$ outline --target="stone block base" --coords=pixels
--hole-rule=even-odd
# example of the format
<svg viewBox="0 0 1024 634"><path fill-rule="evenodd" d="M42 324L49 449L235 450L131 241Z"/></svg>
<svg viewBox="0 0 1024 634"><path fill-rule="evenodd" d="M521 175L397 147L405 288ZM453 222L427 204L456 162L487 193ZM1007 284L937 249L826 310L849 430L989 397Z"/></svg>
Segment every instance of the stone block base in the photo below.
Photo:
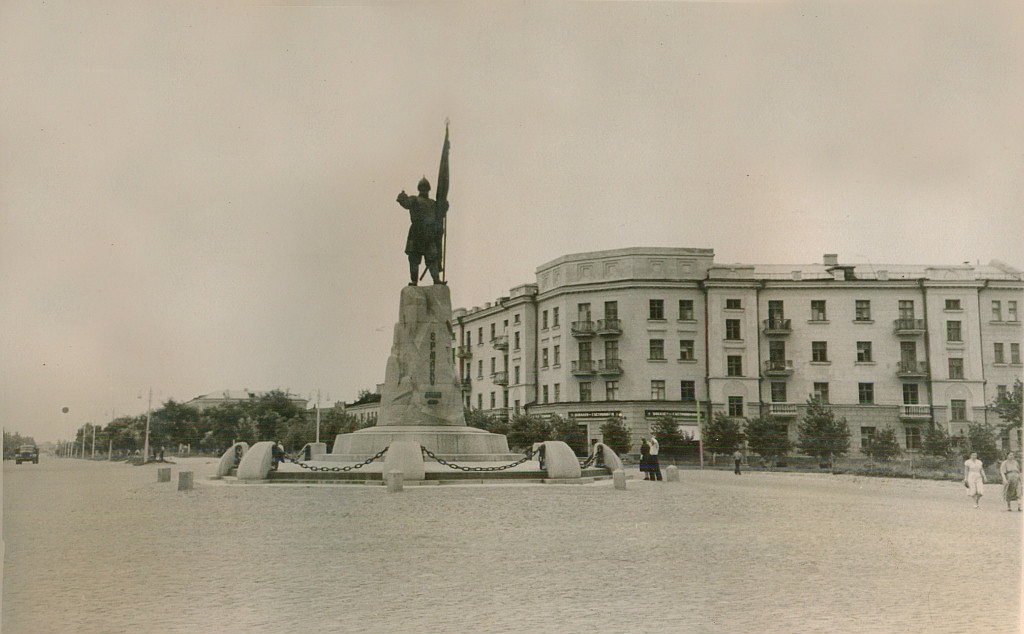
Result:
<svg viewBox="0 0 1024 634"><path fill-rule="evenodd" d="M437 426L402 426L391 425L367 428L351 433L337 435L331 454L318 456L317 460L332 461L352 461L365 460L395 442L416 442L444 460L477 461L513 461L523 456L509 452L506 436L471 427Z"/></svg>

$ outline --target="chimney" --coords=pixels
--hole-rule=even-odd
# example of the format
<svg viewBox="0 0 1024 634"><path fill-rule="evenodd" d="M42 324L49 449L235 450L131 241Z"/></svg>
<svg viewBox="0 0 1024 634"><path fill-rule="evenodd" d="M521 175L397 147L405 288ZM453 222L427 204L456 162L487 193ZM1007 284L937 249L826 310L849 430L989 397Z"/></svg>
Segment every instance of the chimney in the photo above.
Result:
<svg viewBox="0 0 1024 634"><path fill-rule="evenodd" d="M824 254L823 258L823 262L825 266L838 266L838 254Z"/></svg>

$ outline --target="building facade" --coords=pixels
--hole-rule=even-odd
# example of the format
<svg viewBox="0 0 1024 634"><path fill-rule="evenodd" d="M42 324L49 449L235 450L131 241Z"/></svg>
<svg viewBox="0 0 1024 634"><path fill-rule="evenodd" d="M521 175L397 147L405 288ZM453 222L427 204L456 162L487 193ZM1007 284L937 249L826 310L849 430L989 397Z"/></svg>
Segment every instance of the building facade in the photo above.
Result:
<svg viewBox="0 0 1024 634"><path fill-rule="evenodd" d="M985 405L999 400L1022 374L1020 309L1024 298L1024 275L1007 265L898 266L841 264L831 253L816 265L717 265L711 249L675 248L630 248L563 256L537 268L536 282L518 286L492 304L453 311L454 347L467 407L502 416L525 412L545 417L555 414L577 421L591 439L600 438L599 426L612 416L623 419L638 444L656 418L673 417L683 431L698 437L702 421L718 412L737 418L770 413L789 423L792 438L809 398L825 400L850 424L852 449L864 445L876 432L892 427L906 450L919 449L927 425L941 425L953 437L964 435L970 422L1001 423ZM1002 439L1005 446L1020 446L1018 437Z"/></svg>

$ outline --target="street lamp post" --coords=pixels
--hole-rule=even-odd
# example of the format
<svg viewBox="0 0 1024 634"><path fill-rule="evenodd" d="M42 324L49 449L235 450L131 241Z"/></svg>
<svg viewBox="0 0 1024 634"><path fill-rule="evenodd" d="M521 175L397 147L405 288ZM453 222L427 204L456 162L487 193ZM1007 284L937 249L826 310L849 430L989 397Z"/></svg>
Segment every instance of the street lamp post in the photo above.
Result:
<svg viewBox="0 0 1024 634"><path fill-rule="evenodd" d="M143 457L142 458L143 464L148 461L149 451L149 441L152 405L152 389L150 386L149 393L147 415Z"/></svg>

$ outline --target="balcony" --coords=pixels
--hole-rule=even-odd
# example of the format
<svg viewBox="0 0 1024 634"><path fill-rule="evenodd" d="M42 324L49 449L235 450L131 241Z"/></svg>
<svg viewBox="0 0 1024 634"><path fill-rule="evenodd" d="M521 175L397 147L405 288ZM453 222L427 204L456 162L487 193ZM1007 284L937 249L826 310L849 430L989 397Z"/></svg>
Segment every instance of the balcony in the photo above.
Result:
<svg viewBox="0 0 1024 634"><path fill-rule="evenodd" d="M499 371L492 374L491 377L494 384L504 386L508 385L508 371Z"/></svg>
<svg viewBox="0 0 1024 634"><path fill-rule="evenodd" d="M919 420L931 418L931 408L929 405L911 404L906 404L901 406L899 416L904 419L915 419Z"/></svg>
<svg viewBox="0 0 1024 634"><path fill-rule="evenodd" d="M910 336L923 335L925 331L925 321L922 319L898 319L894 321L894 334L898 336Z"/></svg>
<svg viewBox="0 0 1024 634"><path fill-rule="evenodd" d="M616 318L617 319L602 319L597 321L596 326L596 334L600 336L614 336L621 335L621 320Z"/></svg>
<svg viewBox="0 0 1024 634"><path fill-rule="evenodd" d="M621 359L614 359L604 359L598 361L597 373L604 376L622 375L622 370Z"/></svg>
<svg viewBox="0 0 1024 634"><path fill-rule="evenodd" d="M584 376L596 374L595 362L591 360L579 360L577 361L572 361L571 368L572 374L576 376Z"/></svg>
<svg viewBox="0 0 1024 634"><path fill-rule="evenodd" d="M575 321L571 323L570 328L572 336L580 338L587 338L591 337L595 334L594 325L595 325L593 321Z"/></svg>
<svg viewBox="0 0 1024 634"><path fill-rule="evenodd" d="M508 335L497 335L491 339L491 344L495 349L507 351L509 346L508 339Z"/></svg>
<svg viewBox="0 0 1024 634"><path fill-rule="evenodd" d="M468 377L461 379L460 383L462 391L469 392L471 391L472 385L471 379Z"/></svg>
<svg viewBox="0 0 1024 634"><path fill-rule="evenodd" d="M763 321L763 333L767 336L783 336L788 335L792 332L790 319L767 319Z"/></svg>
<svg viewBox="0 0 1024 634"><path fill-rule="evenodd" d="M789 418L796 417L798 404L794 403L783 403L775 402L768 404L768 413L769 415L781 418Z"/></svg>
<svg viewBox="0 0 1024 634"><path fill-rule="evenodd" d="M764 362L763 376L768 377L787 377L792 375L794 371L792 360L784 360L770 359Z"/></svg>
<svg viewBox="0 0 1024 634"><path fill-rule="evenodd" d="M462 358L464 359L472 357L472 345L458 345L456 352L458 358Z"/></svg>
<svg viewBox="0 0 1024 634"><path fill-rule="evenodd" d="M902 361L897 364L896 374L900 379L909 380L919 380L928 378L929 374L928 370L928 366L926 362L908 361Z"/></svg>

